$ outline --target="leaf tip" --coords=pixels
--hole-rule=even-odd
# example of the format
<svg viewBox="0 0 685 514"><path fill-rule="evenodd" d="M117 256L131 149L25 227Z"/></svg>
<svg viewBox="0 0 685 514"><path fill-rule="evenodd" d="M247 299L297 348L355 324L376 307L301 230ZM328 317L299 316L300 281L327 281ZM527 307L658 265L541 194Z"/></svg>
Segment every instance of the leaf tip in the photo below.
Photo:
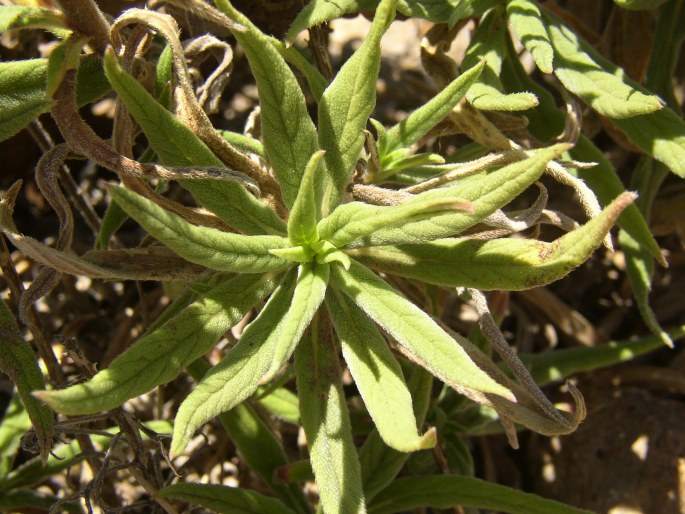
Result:
<svg viewBox="0 0 685 514"><path fill-rule="evenodd" d="M420 437L420 441L418 449L423 450L427 449L431 449L435 447L437 443L437 430L435 427L431 427Z"/></svg>

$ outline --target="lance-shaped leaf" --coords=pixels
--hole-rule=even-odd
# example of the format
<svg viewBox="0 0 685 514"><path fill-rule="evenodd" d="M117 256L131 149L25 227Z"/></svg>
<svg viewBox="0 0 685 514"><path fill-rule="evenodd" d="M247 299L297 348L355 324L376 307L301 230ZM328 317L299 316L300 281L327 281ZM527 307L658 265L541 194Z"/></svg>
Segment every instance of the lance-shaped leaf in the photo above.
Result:
<svg viewBox="0 0 685 514"><path fill-rule="evenodd" d="M0 141L7 139L18 132L41 114L50 110L51 103L46 94L47 59L30 59L18 61L0 62ZM98 57L91 56L82 59L78 72L77 85L77 102L79 106L92 102L106 93L110 87L102 71L102 66Z"/></svg>
<svg viewBox="0 0 685 514"><path fill-rule="evenodd" d="M141 339L113 361L108 368L99 372L89 381L60 390L42 392L33 394L58 411L70 415L106 411L173 379L188 365L211 349L224 332L243 318L246 312L275 288L275 280L273 276L241 275L213 289L160 328Z"/></svg>
<svg viewBox="0 0 685 514"><path fill-rule="evenodd" d="M318 212L317 199L314 191L317 171L320 169L319 165L322 157L324 156L324 151L318 151L312 155L307 165L300 187L297 197L292 208L288 222L288 233L291 243L296 244L294 245L312 243L318 241L317 225L318 217Z"/></svg>
<svg viewBox="0 0 685 514"><path fill-rule="evenodd" d="M430 100L412 112L402 121L388 130L385 136L384 148L386 153L402 148L407 148L416 142L441 121L458 103L478 78L483 70L485 63L479 63L463 73Z"/></svg>
<svg viewBox="0 0 685 514"><path fill-rule="evenodd" d="M258 316L243 333L238 343L219 364L211 369L180 407L175 424L171 450L175 455L183 451L196 429L214 417L233 408L251 395L259 385L272 379L290 357L324 297L328 279L329 265L305 264L299 267L299 273L296 281L294 270L289 273Z"/></svg>
<svg viewBox="0 0 685 514"><path fill-rule="evenodd" d="M211 484L197 483L179 483L162 488L155 496L163 498L174 498L195 505L200 505L214 512L225 514L294 514L296 513L279 500L264 495L255 491L242 488Z"/></svg>
<svg viewBox="0 0 685 514"><path fill-rule="evenodd" d="M499 78L502 66L502 60L510 58L519 58L507 54L508 48L506 42L508 36L505 20L500 9L493 9L484 16L473 38L464 58L463 65L468 68L477 65L479 61L486 61L486 66L478 80L469 90L466 95L469 102L478 109L504 111L516 111L529 109L538 105L538 101L534 94L528 92L505 94L503 86Z"/></svg>
<svg viewBox="0 0 685 514"><path fill-rule="evenodd" d="M473 211L458 211L445 214L437 214L427 219L415 221L410 220L398 227L381 228L368 236L351 243L349 247L366 246L376 246L424 242L460 233L507 204L532 184L542 175L548 162L566 150L569 145L557 145L537 151L532 157L506 166L495 171L464 178L448 188L424 193L420 196L428 201L433 198L444 198L450 196L471 202ZM355 207L351 213L346 206L342 205L327 219L319 223L319 235L324 238L347 225L365 220L377 215L379 207Z"/></svg>
<svg viewBox="0 0 685 514"><path fill-rule="evenodd" d="M338 360L337 350L330 337L320 337L318 324L313 324L312 328L305 336L295 355L295 364L302 423L307 439L311 461L322 504L327 514L340 514L355 513L362 514L366 512L361 480L361 472L357 453L352 436L349 414L341 384L341 371Z"/></svg>
<svg viewBox="0 0 685 514"><path fill-rule="evenodd" d="M530 79L518 59L509 59L503 65L503 81L533 90L538 96L541 105L525 114L531 120L529 127L530 132L541 140L547 140L562 132L564 125L564 115L556 107L554 98L549 92ZM586 162L596 162L596 166L590 169L571 169L570 171L589 185L605 206L625 190L624 186L615 169L602 153L589 139L581 134L574 148L570 151L572 158ZM635 205L629 205L619 218L618 224L627 231L664 265L659 248L644 218Z"/></svg>
<svg viewBox="0 0 685 514"><path fill-rule="evenodd" d="M623 193L598 216L580 228L568 233L551 243L534 240L514 239L498 239L486 241L469 239L443 239L423 244L356 249L348 251L350 255L377 270L431 283L455 287L471 287L484 290L520 290L541 286L560 279L588 259L592 252L597 248L620 214L635 199L632 193Z"/></svg>
<svg viewBox="0 0 685 514"><path fill-rule="evenodd" d="M45 94L45 80L47 65L47 59L31 59L33 60L13 61L0 63L0 141L4 140L18 132L34 119L44 112L48 111L51 103Z"/></svg>
<svg viewBox="0 0 685 514"><path fill-rule="evenodd" d="M621 119L653 112L663 107L660 99L656 96L648 94L634 82L627 78L624 71L606 59L602 58L590 45L546 11L543 16L546 24L549 36L555 51L555 74L567 89L578 96L599 113L610 118Z"/></svg>
<svg viewBox="0 0 685 514"><path fill-rule="evenodd" d="M376 100L376 84L380 67L380 40L394 18L396 0L383 0L379 6L368 34L359 49L348 59L324 93L319 103L318 115L319 129L319 144L326 152L325 159L330 178L323 193L321 212L325 216L337 205L347 186L354 167L364 143L364 131L369 117L374 109Z"/></svg>
<svg viewBox="0 0 685 514"><path fill-rule="evenodd" d="M503 0L397 0L397 11L410 18L421 18L436 23L448 23L451 28L459 20L480 15L497 4L502 3ZM376 10L380 2L379 0L311 0L298 15L287 34L287 39L292 42L299 32L311 27L351 13L357 13L361 11L371 11Z"/></svg>
<svg viewBox="0 0 685 514"><path fill-rule="evenodd" d="M593 514L589 511L575 508L562 503L501 485L488 482L474 477L437 475L435 476L418 476L399 479L379 494L369 507L369 514L389 514L408 511L424 507L431 507L437 509L449 509L455 507L470 507L514 514Z"/></svg>
<svg viewBox="0 0 685 514"><path fill-rule="evenodd" d="M116 92L145 134L151 147L158 156L162 163L174 166L210 166L223 167L222 163L191 129L185 125L146 91L144 87L120 66L113 52L106 52L104 63L107 76ZM211 180L209 181L180 181L185 188L191 191L200 204L214 212L229 225L249 234L272 234L285 233L285 225L271 209L257 199L238 183L225 181Z"/></svg>
<svg viewBox="0 0 685 514"><path fill-rule="evenodd" d="M632 360L640 356L663 347L663 340L658 334L636 340L626 341L613 341L589 347L564 348L542 353L519 355L522 361L530 371L531 375L538 384L542 386L554 381L561 381L575 374L588 372L607 367ZM668 337L674 341L685 337L685 324L667 333Z"/></svg>
<svg viewBox="0 0 685 514"><path fill-rule="evenodd" d="M385 444L375 428L369 435L359 451L359 457L362 468L362 477L366 499L369 503L376 495L395 479L411 454L396 451ZM434 380L432 374L420 367L414 367L408 384L418 425L423 425L427 413L429 408Z"/></svg>
<svg viewBox="0 0 685 514"><path fill-rule="evenodd" d="M279 438L273 431L273 427L262 419L248 403L244 402L227 412L222 413L218 417L245 464L255 471L270 488L277 495L300 514L312 514L301 488L297 484L287 485L280 482L275 474L277 469L289 463ZM200 381L212 366L204 359L198 359L188 367L188 371L196 381Z"/></svg>
<svg viewBox="0 0 685 514"><path fill-rule="evenodd" d="M423 193L397 206L369 208L367 204L356 202L351 202L340 207L331 217L330 222L322 221L320 231L321 237L336 247L341 248L358 239L366 236L370 236L380 230L395 227L401 230L403 225L417 221L437 216L446 212L463 211L471 212L473 208L470 202L456 197L448 190ZM344 219L349 220L345 224Z"/></svg>
<svg viewBox="0 0 685 514"><path fill-rule="evenodd" d="M659 111L649 114L623 119L613 119L613 123L623 131L633 143L646 153L667 166L670 170L681 178L685 178L685 121L670 108L666 107Z"/></svg>
<svg viewBox="0 0 685 514"><path fill-rule="evenodd" d="M44 405L32 396L32 392L45 389L45 383L34 353L29 344L22 337L13 315L4 300L0 300L0 371L6 374L14 384L38 437L42 460L45 461L52 446L52 429L54 425L53 413Z"/></svg>
<svg viewBox="0 0 685 514"><path fill-rule="evenodd" d="M13 29L36 29L40 28L49 30L60 29L62 34L68 34L68 27L63 17L59 11L34 7L15 5L17 6L0 6L0 33Z"/></svg>
<svg viewBox="0 0 685 514"><path fill-rule="evenodd" d="M276 236L249 236L224 232L214 228L192 225L176 214L161 208L153 202L125 188L113 187L109 192L125 212L141 224L146 231L186 260L220 271L255 273L285 269L289 265L287 261L269 253L269 250L288 246L287 238Z"/></svg>
<svg viewBox="0 0 685 514"><path fill-rule="evenodd" d="M244 31L234 30L233 34L244 50L256 82L260 100L262 133L265 151L281 186L284 201L289 208L294 204L308 160L319 149L316 130L307 110L305 98L294 75L278 51L264 34L226 0L217 0L215 4L231 18L248 29Z"/></svg>
<svg viewBox="0 0 685 514"><path fill-rule="evenodd" d="M371 320L353 303L338 291L330 291L325 300L342 347L342 353L359 391L380 435L388 446L402 452L409 452L433 447L436 442L435 430L431 429L422 436L417 433L417 421L414 415L411 397L403 376L401 367Z"/></svg>
<svg viewBox="0 0 685 514"><path fill-rule="evenodd" d="M659 324L655 314L649 304L649 297L654 269L654 261L648 249L641 246L636 239L624 230L620 230L618 240L625 255L626 265L626 270L637 305L641 315L646 324L654 334L658 335L667 346L673 347L673 342ZM653 203L664 180L669 173L666 167L647 156L643 156L635 168L631 184L639 193L636 204L648 221Z"/></svg>
<svg viewBox="0 0 685 514"><path fill-rule="evenodd" d="M517 37L528 51L531 53L536 64L541 71L545 73L553 73L553 65L554 51L548 36L547 31L542 21L540 11L536 4L530 0L508 0L506 6L507 17L512 26Z"/></svg>
<svg viewBox="0 0 685 514"><path fill-rule="evenodd" d="M512 393L504 386L497 382L475 364L461 346L441 328L422 310L404 298L370 270L353 260L349 272L340 266L333 266L332 274L337 285L372 319L410 353L415 361L442 381L457 389L466 388L513 399Z"/></svg>

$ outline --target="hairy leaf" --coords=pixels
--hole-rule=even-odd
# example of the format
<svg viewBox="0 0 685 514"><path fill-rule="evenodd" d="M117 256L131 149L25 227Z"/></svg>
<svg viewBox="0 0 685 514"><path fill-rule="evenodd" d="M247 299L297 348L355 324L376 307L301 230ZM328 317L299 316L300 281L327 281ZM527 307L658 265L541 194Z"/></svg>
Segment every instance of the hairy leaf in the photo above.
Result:
<svg viewBox="0 0 685 514"><path fill-rule="evenodd" d="M244 50L256 81L260 99L262 132L265 151L278 179L286 205L290 208L294 203L308 159L319 149L316 130L307 110L306 101L295 77L278 51L264 34L226 0L216 0L216 5L232 19L247 27L246 31L234 30L233 34Z"/></svg>
<svg viewBox="0 0 685 514"><path fill-rule="evenodd" d="M428 20L434 23L448 23L451 28L458 20L480 15L504 0L397 0L397 11L408 17L420 18ZM378 7L380 0L311 0L298 15L286 36L289 41L293 41L300 31L342 16L346 14L374 10Z"/></svg>
<svg viewBox="0 0 685 514"><path fill-rule="evenodd" d="M105 56L105 71L113 87L145 134L150 144L162 163L177 166L212 166L223 167L222 163L202 141L196 136L194 132L158 102L130 75L120 66L113 52L108 52ZM216 213L227 224L249 234L285 234L285 225L272 210L253 196L243 187L235 182L211 180L209 181L180 181L185 188L191 191L200 204Z"/></svg>
<svg viewBox="0 0 685 514"><path fill-rule="evenodd" d="M99 372L89 381L60 390L35 393L39 398L58 411L67 414L87 414L109 410L127 401L175 378L185 367L211 349L224 332L239 321L258 302L275 288L275 279L271 276L241 275L217 286L157 330L145 336L130 348L113 360L109 367Z"/></svg>
<svg viewBox="0 0 685 514"><path fill-rule="evenodd" d="M196 429L220 413L228 411L249 397L259 385L273 378L290 357L323 299L327 285L329 269L328 265L305 264L299 267L299 274L295 282L295 271L289 273L258 316L243 333L238 343L219 364L211 369L180 407L175 424L171 452L177 454L183 451Z"/></svg>
<svg viewBox="0 0 685 514"><path fill-rule="evenodd" d="M356 303L360 308L410 353L415 361L441 380L453 387L460 388L467 388L512 399L512 393L481 370L461 347L425 313L398 293L366 267L353 261L349 271L344 270L341 266L333 266L332 273L336 285Z"/></svg>
<svg viewBox="0 0 685 514"><path fill-rule="evenodd" d="M186 260L220 271L255 273L285 269L289 265L287 261L269 253L269 250L288 246L288 239L278 236L248 236L224 232L214 228L192 225L176 214L165 210L149 200L125 188L114 187L109 190L115 201L150 234Z"/></svg>
<svg viewBox="0 0 685 514"><path fill-rule="evenodd" d="M29 60L4 62L0 63L0 141L4 140L18 132L41 114L49 110L50 102L45 94L45 80L47 65L47 59L33 59Z"/></svg>
<svg viewBox="0 0 685 514"><path fill-rule="evenodd" d="M369 514L389 514L411 510L423 507L432 507L438 509L449 509L453 507L467 507L487 509L514 514L592 514L588 511L579 509L529 493L524 492L505 486L488 482L474 477L437 475L435 476L418 476L398 479L378 495L369 507Z"/></svg>
<svg viewBox="0 0 685 514"><path fill-rule="evenodd" d="M667 106L658 112L624 119L613 119L613 123L623 131L630 139L636 145L648 155L665 164L670 170L681 178L685 178L685 121L669 108Z"/></svg>
<svg viewBox="0 0 685 514"><path fill-rule="evenodd" d="M34 7L15 5L9 6L0 6L0 33L13 29L40 29L55 30L64 35L68 34L68 27L62 15L58 11Z"/></svg>
<svg viewBox="0 0 685 514"><path fill-rule="evenodd" d="M575 374L587 372L629 361L649 352L663 347L663 341L660 335L654 335L631 341L614 341L590 347L566 348L535 354L521 354L520 357L537 383L542 386L551 382L564 380ZM685 337L685 324L667 333L670 339L677 340Z"/></svg>
<svg viewBox="0 0 685 514"><path fill-rule="evenodd" d="M320 233L322 237L336 247L341 248L361 238L373 235L382 229L387 230L396 226L399 231L405 225L420 220L428 219L446 212L463 211L471 212L473 208L470 202L457 198L448 190L424 193L398 205L387 207L370 207L366 204L359 202L352 202L345 204L335 211L330 221L322 220L320 227Z"/></svg>
<svg viewBox="0 0 685 514"><path fill-rule="evenodd" d="M23 339L13 315L4 300L0 300L0 371L6 374L14 384L38 437L42 460L46 460L52 445L52 431L54 424L53 413L42 403L32 396L32 392L45 389L45 383L34 352L28 343Z"/></svg>
<svg viewBox="0 0 685 514"><path fill-rule="evenodd" d="M388 130L384 145L386 153L402 148L407 148L416 142L441 121L458 103L478 78L483 70L485 63L480 63L464 72L430 100L412 112L402 121Z"/></svg>
<svg viewBox="0 0 685 514"><path fill-rule="evenodd" d="M379 6L370 30L359 49L348 59L324 93L319 103L318 115L319 135L319 145L326 151L325 160L330 178L323 193L321 210L322 216L326 216L339 202L350 180L352 172L364 143L364 129L376 103L376 87L380 66L380 39L394 18L396 0L383 0Z"/></svg>
<svg viewBox="0 0 685 514"><path fill-rule="evenodd" d="M538 68L545 73L553 73L553 65L554 51L548 36L547 31L542 21L540 11L536 4L530 0L508 0L506 6L507 17L513 28L516 35L523 45L532 55Z"/></svg>
<svg viewBox="0 0 685 514"><path fill-rule="evenodd" d="M320 338L315 325L312 330L306 334L296 352L295 359L298 393L300 404L302 425L306 434L312 466L318 487L322 505L327 514L365 513L366 509L362 488L360 467L352 436L349 414L340 378L341 371L338 360L337 351L330 338Z"/></svg>
<svg viewBox="0 0 685 514"><path fill-rule="evenodd" d="M0 483L12 469L15 457L21 448L21 437L31 429L32 423L28 415L18 394L13 394L3 414L2 422L0 425Z"/></svg>
<svg viewBox="0 0 685 514"><path fill-rule="evenodd" d="M477 65L479 61L485 61L486 65L477 82L468 90L466 97L471 104L478 109L504 111L516 111L529 109L538 105L538 101L534 94L528 92L505 94L502 84L499 78L503 60L518 57L507 54L508 47L506 43L508 36L505 20L500 9L493 9L483 17L464 58L463 65L468 68Z"/></svg>
<svg viewBox="0 0 685 514"><path fill-rule="evenodd" d="M315 193L316 172L320 169L319 164L324 155L324 151L319 151L312 155L306 167L297 197L292 208L288 222L288 232L290 241L293 245L311 243L318 241L317 225L318 217L318 212L317 200Z"/></svg>
<svg viewBox="0 0 685 514"><path fill-rule="evenodd" d="M457 287L471 287L486 290L518 290L541 286L559 279L587 260L594 249L598 247L622 211L633 201L634 195L625 192L597 217L589 221L582 227L566 234L552 243L530 240L509 238L484 241L471 239L445 239L414 245L392 246L350 250L350 255L378 270L435 284Z"/></svg>
<svg viewBox="0 0 685 514"><path fill-rule="evenodd" d="M474 225L508 203L532 184L542 175L548 162L566 150L568 145L557 145L538 151L529 158L503 167L494 171L464 178L447 188L426 193L423 198L444 197L448 195L471 202L474 210L435 215L428 219L408 222L397 228L384 228L351 244L350 247L417 243L455 235ZM324 221L318 226L321 237L344 225L376 215L378 207L369 206L365 211L361 209L353 213L347 213L343 210L340 214L345 214L336 221L336 214L325 224L332 224L324 230Z"/></svg>
<svg viewBox="0 0 685 514"><path fill-rule="evenodd" d="M366 497L368 503L382 490L396 478L411 454L396 451L385 444L381 438L377 429L374 429L367 438L359 452L359 457L362 468L362 478ZM433 376L427 371L419 367L414 367L408 385L413 403L413 408L419 427L423 424L430 405L433 383Z"/></svg>
<svg viewBox="0 0 685 514"><path fill-rule="evenodd" d="M624 186L615 169L600 150L587 138L581 134L575 146L570 152L572 158L586 162L596 162L596 166L590 169L570 169L572 173L586 182L604 205L609 203L625 190ZM562 132L564 125L564 115L556 108L554 99L549 92L530 79L517 58L505 61L503 77L506 82L511 81L535 91L540 100L540 106L526 113L531 122L529 129L535 136L543 140L547 140ZM639 209L634 205L629 205L619 218L618 224L627 231L660 262L664 263L659 247Z"/></svg>
<svg viewBox="0 0 685 514"><path fill-rule="evenodd" d="M408 452L434 447L436 440L434 428L420 437L417 431L417 422L412 409L412 400L399 364L388 347L386 342L373 323L354 303L337 291L331 291L327 296L326 303L341 343L343 355L359 391L379 433L387 445L399 451Z"/></svg>
<svg viewBox="0 0 685 514"><path fill-rule="evenodd" d="M222 413L218 417L246 465L256 472L262 479L283 501L297 512L303 514L311 514L311 509L299 485L285 485L276 478L276 469L289 464L280 440L273 430L255 411L246 401L227 412ZM205 359L198 359L189 366L188 370L195 380L199 382L211 367Z"/></svg>
<svg viewBox="0 0 685 514"><path fill-rule="evenodd" d="M606 59L600 56L589 44L547 12L544 12L544 18L555 53L555 74L567 89L578 96L599 113L613 119L623 119L654 112L663 108L661 100L656 96L648 94L639 86L626 77L625 72Z"/></svg>
<svg viewBox="0 0 685 514"><path fill-rule="evenodd" d="M257 492L242 488L211 484L197 483L178 483L162 488L156 495L157 497L178 499L194 505L200 505L215 512L223 514L294 514L294 512L280 501Z"/></svg>

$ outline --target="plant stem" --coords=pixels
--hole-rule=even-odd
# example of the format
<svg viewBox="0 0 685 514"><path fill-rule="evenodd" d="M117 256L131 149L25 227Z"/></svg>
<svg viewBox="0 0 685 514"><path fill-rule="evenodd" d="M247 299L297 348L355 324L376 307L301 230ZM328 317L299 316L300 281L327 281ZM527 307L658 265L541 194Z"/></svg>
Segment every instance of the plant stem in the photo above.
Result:
<svg viewBox="0 0 685 514"><path fill-rule="evenodd" d="M104 15L97 5L94 0L57 0L60 6L68 24L75 31L89 37L94 48L99 54L104 53L105 48L110 42L109 34L110 32L110 27Z"/></svg>

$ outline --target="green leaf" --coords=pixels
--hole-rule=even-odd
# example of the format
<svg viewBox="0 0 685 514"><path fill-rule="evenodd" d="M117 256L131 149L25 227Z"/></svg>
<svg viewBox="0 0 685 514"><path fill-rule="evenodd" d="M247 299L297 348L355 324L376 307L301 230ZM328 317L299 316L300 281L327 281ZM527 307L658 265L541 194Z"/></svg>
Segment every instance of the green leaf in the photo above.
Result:
<svg viewBox="0 0 685 514"><path fill-rule="evenodd" d="M508 20L511 24L516 35L523 45L531 54L538 68L545 73L553 73L553 65L554 51L548 36L547 31L542 21L540 11L536 4L530 0L507 0L506 11Z"/></svg>
<svg viewBox="0 0 685 514"><path fill-rule="evenodd" d="M220 131L223 138L240 151L252 153L263 158L267 157L264 151L263 144L258 140L246 135L230 131L224 130Z"/></svg>
<svg viewBox="0 0 685 514"><path fill-rule="evenodd" d="M220 271L255 273L282 270L288 266L288 262L268 252L271 249L288 247L288 239L278 236L249 236L224 232L215 228L192 225L176 214L166 210L136 193L121 187L111 187L110 192L113 198L126 213L140 223L147 232L186 260Z"/></svg>
<svg viewBox="0 0 685 514"><path fill-rule="evenodd" d="M618 239L625 256L626 270L639 311L645 323L654 334L659 336L666 345L672 348L673 342L659 324L655 314L649 304L649 297L654 269L654 260L648 249L644 248L629 234L624 230L620 230ZM643 156L635 167L631 187L637 191L639 195L636 203L647 220L651 212L653 202L669 170L660 163L656 163L649 157Z"/></svg>
<svg viewBox="0 0 685 514"><path fill-rule="evenodd" d="M130 75L120 65L112 51L106 53L104 63L105 71L113 87L131 114L145 134L151 147L159 157L161 163L176 166L212 166L223 167L222 163L200 139L196 136L194 132L158 102ZM249 234L285 234L285 226L272 209L262 203L238 183L213 180L208 181L178 181L193 194L200 204L214 212L227 224Z"/></svg>
<svg viewBox="0 0 685 514"><path fill-rule="evenodd" d="M656 96L647 94L645 90L626 77L625 72L609 61L601 56L585 41L546 11L543 15L555 53L555 74L566 88L579 97L599 113L613 119L624 119L657 111L663 107L661 100Z"/></svg>
<svg viewBox="0 0 685 514"><path fill-rule="evenodd" d="M294 424L299 424L300 415L299 412L299 402L297 396L287 388L280 387L271 391L267 394L258 398L258 402L275 417L287 422Z"/></svg>
<svg viewBox="0 0 685 514"><path fill-rule="evenodd" d="M54 421L53 413L43 404L32 396L33 391L45 390L45 383L34 352L30 345L24 340L12 313L4 300L0 300L0 371L6 374L14 384L36 432L40 446L42 459L46 460L52 445Z"/></svg>
<svg viewBox="0 0 685 514"><path fill-rule="evenodd" d="M330 338L319 334L318 327L315 323L311 330L307 332L295 355L295 363L298 393L300 404L302 425L304 429L322 506L327 514L365 513L366 509L362 488L360 466L352 436L349 414L341 384L341 370L338 360L337 349Z"/></svg>
<svg viewBox="0 0 685 514"><path fill-rule="evenodd" d="M373 235L382 229L387 230L396 227L399 231L405 225L413 222L432 218L446 212L450 213L456 211L472 211L471 203L455 197L447 190L442 191L423 193L403 203L394 206L384 207L370 207L366 204L359 202L350 202L341 206L330 216L330 220L323 220L319 225L319 232L321 237L337 248L342 248L358 239Z"/></svg>
<svg viewBox="0 0 685 514"><path fill-rule="evenodd" d="M464 72L430 100L415 110L399 123L387 131L384 154L386 154L401 148L407 148L416 142L441 121L453 109L479 77L485 65L484 63L479 63Z"/></svg>
<svg viewBox="0 0 685 514"><path fill-rule="evenodd" d="M67 444L57 444L50 453L46 463L42 463L38 458L32 459L11 472L4 480L0 480L0 496L10 490L31 486L35 489L35 485L55 475L84 460L85 456L77 441ZM147 428L159 433L169 433L171 429L169 422L156 420L143 423ZM105 451L108 447L113 438L105 435L88 435L94 443ZM119 431L118 427L106 429L108 433L115 434ZM150 439L144 432L140 431L142 439Z"/></svg>
<svg viewBox="0 0 685 514"><path fill-rule="evenodd" d="M33 59L31 60L4 62L0 63L0 141L7 139L18 132L41 114L50 109L50 103L45 94L45 80L47 65L47 59Z"/></svg>
<svg viewBox="0 0 685 514"><path fill-rule="evenodd" d="M89 381L63 389L41 393L40 398L58 411L67 414L87 414L109 410L127 401L175 378L185 367L211 349L225 332L239 321L258 302L273 290L276 281L272 276L240 275L216 287L165 324L159 329L145 336L130 348L113 360L109 367L99 372Z"/></svg>
<svg viewBox="0 0 685 514"><path fill-rule="evenodd" d="M47 59L32 59L19 61L0 62L0 141L7 139L21 130L39 115L49 111L51 103L46 94ZM102 71L102 66L100 60L94 56L83 58L79 68L77 80L77 104L81 106L95 100L105 94L110 87Z"/></svg>
<svg viewBox="0 0 685 514"><path fill-rule="evenodd" d="M8 472L12 469L14 460L17 453L21 447L21 437L31 429L32 425L31 421L18 395L14 393L2 417L2 422L0 425L0 481L5 478Z"/></svg>
<svg viewBox="0 0 685 514"><path fill-rule="evenodd" d="M326 304L342 346L342 353L358 389L379 433L387 445L401 452L410 452L434 447L436 443L436 434L433 428L420 437L417 431L417 422L412 409L412 400L399 364L388 347L386 342L373 323L360 309L338 291L332 291L327 295Z"/></svg>
<svg viewBox="0 0 685 514"><path fill-rule="evenodd" d="M366 497L368 503L382 490L395 479L402 469L405 463L411 454L396 451L385 444L379 434L378 430L374 429L367 438L359 452L359 457L362 468L362 478ZM430 404L433 382L433 376L427 371L419 367L414 367L408 384L418 425L423 425Z"/></svg>
<svg viewBox="0 0 685 514"><path fill-rule="evenodd" d="M324 297L328 279L329 265L304 264L300 267L296 282L294 271L289 273L271 297L259 315L244 331L238 343L219 364L212 368L183 403L177 414L171 450L175 455L183 451L196 429L219 414L229 410L249 397L259 385L272 379L290 357Z"/></svg>
<svg viewBox="0 0 685 514"><path fill-rule="evenodd" d="M555 381L561 381L579 373L588 372L626 362L652 351L663 347L663 339L658 335L652 335L633 341L613 341L590 347L566 348L535 354L521 354L520 358L529 370L536 383L542 386ZM685 337L685 324L666 333L670 339L677 340Z"/></svg>
<svg viewBox="0 0 685 514"><path fill-rule="evenodd" d="M461 19L480 15L497 4L502 3L503 0L397 0L397 11L410 18L420 18L428 20L434 23L448 23L451 28ZM376 10L380 2L379 0L311 0L297 16L286 36L287 40L292 42L301 31L314 26L351 13Z"/></svg>
<svg viewBox="0 0 685 514"><path fill-rule="evenodd" d="M43 512L47 511L61 499L57 496L42 492L29 490L13 490L1 495L0 496L0 510L3 512ZM67 512L83 513L82 507L75 502L60 504L60 511Z"/></svg>
<svg viewBox="0 0 685 514"><path fill-rule="evenodd" d="M670 170L681 178L685 178L685 121L669 108L667 107L655 113L632 117L627 119L613 119L612 122L626 134L632 142L648 155L665 164Z"/></svg>
<svg viewBox="0 0 685 514"><path fill-rule="evenodd" d="M489 240L482 240L450 238L416 245L391 246L350 250L350 255L377 270L434 284L456 287L470 287L485 290L520 290L541 286L559 279L587 260L596 247L600 245L604 237L625 207L633 201L634 196L625 192L598 216L579 228L550 243L540 241L510 238Z"/></svg>
<svg viewBox="0 0 685 514"><path fill-rule="evenodd" d="M218 417L246 465L257 473L268 486L287 504L299 513L304 514L309 514L311 510L301 488L296 485L283 485L276 477L276 471L280 468L287 465L288 461L278 436L273 432L272 428L257 415L255 411L246 401L227 412L222 413ZM188 370L195 380L199 381L211 367L205 359L198 359L189 366Z"/></svg>
<svg viewBox="0 0 685 514"><path fill-rule="evenodd" d="M668 0L614 0L614 3L620 7L629 10L647 10L656 9Z"/></svg>
<svg viewBox="0 0 685 514"><path fill-rule="evenodd" d="M472 477L439 475L437 476L420 476L398 479L378 495L369 507L369 514L389 514L408 511L423 507L430 507L440 509L449 509L455 507L467 507L487 509L514 514L592 514L588 511L572 507L559 502Z"/></svg>
<svg viewBox="0 0 685 514"><path fill-rule="evenodd" d="M478 367L459 344L441 328L422 310L404 298L380 278L367 268L353 260L349 272L338 266L333 266L332 275L336 284L346 294L371 318L409 352L416 363L427 369L435 376L447 384L458 389L467 388L512 399L513 395L508 389L495 381Z"/></svg>
<svg viewBox="0 0 685 514"><path fill-rule="evenodd" d="M75 36L72 36L56 46L51 53L48 60L47 75L47 87L46 94L48 98L52 98L55 92L62 82L67 71L77 69L80 64L80 57L83 47L87 43L87 39Z"/></svg>
<svg viewBox="0 0 685 514"><path fill-rule="evenodd" d="M471 202L473 210L438 214L424 220L410 221L397 228L392 227L379 229L374 233L355 242L351 246L376 246L424 242L457 234L474 225L508 203L532 184L542 175L548 162L561 154L569 146L565 145L556 145L538 151L529 158L506 166L494 171L464 178L449 187L424 193L426 201L434 197L443 198L450 196ZM370 206L350 213L343 210L340 214L334 213L329 221L323 220L318 227L321 238L342 226L377 215L379 207ZM331 226L324 227L324 223Z"/></svg>
<svg viewBox="0 0 685 514"><path fill-rule="evenodd" d="M52 10L35 7L21 6L0 6L0 33L13 29L43 29L52 30L60 33L66 35L69 28L59 11Z"/></svg>
<svg viewBox="0 0 685 514"><path fill-rule="evenodd" d="M602 152L589 139L581 135L576 145L570 152L572 157L581 161L598 163L591 169L571 169L572 173L585 181L605 205L611 202L625 190L622 182L615 169ZM634 205L629 205L618 219L619 226L623 229L663 265L666 264L659 247L645 219L638 208Z"/></svg>
<svg viewBox="0 0 685 514"><path fill-rule="evenodd" d="M294 512L279 500L268 497L260 493L242 488L211 484L189 483L179 483L162 488L156 495L157 497L178 499L194 505L200 505L215 512L223 514L294 514Z"/></svg>
<svg viewBox="0 0 685 514"><path fill-rule="evenodd" d="M469 68L484 60L486 65L478 80L468 91L466 95L467 100L475 107L482 110L515 111L530 109L538 105L538 99L531 93L525 92L521 93L505 94L503 86L499 78L503 60L519 57L507 54L508 48L506 43L508 36L506 22L501 9L493 9L484 16L471 42L463 61L463 66Z"/></svg>
<svg viewBox="0 0 685 514"><path fill-rule="evenodd" d="M264 34L226 0L216 0L216 5L231 18L247 28L245 31L234 30L233 34L244 50L257 84L260 102L262 135L265 151L281 186L284 202L291 209L300 187L300 182L310 156L319 150L316 129L308 113L305 98L294 75L278 51Z"/></svg>
<svg viewBox="0 0 685 514"><path fill-rule="evenodd" d="M319 164L325 152L322 150L313 154L307 164L297 197L293 205L288 222L288 233L290 241L293 245L314 243L319 240L317 231L318 213L317 199L315 193L316 172L320 169Z"/></svg>
<svg viewBox="0 0 685 514"><path fill-rule="evenodd" d="M323 217L337 206L350 180L351 174L358 159L365 140L364 131L369 117L374 109L376 100L376 87L380 66L380 40L394 18L396 0L383 0L379 6L368 34L359 49L348 59L324 93L319 103L318 113L319 145L326 151L325 160L330 178L323 193L321 211Z"/></svg>

